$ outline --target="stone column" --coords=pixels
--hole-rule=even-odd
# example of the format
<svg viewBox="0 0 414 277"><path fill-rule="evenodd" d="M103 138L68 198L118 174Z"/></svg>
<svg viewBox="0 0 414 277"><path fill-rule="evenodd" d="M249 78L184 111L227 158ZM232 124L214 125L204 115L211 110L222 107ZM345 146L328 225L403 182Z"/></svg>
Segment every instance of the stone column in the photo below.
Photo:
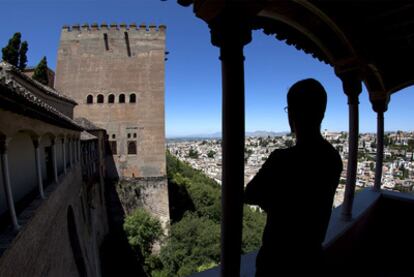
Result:
<svg viewBox="0 0 414 277"><path fill-rule="evenodd" d="M77 140L78 150L78 162L81 162L81 143L80 139Z"/></svg>
<svg viewBox="0 0 414 277"><path fill-rule="evenodd" d="M79 161L79 151L78 146L79 148L78 139L77 139L74 141L75 145L74 143L75 147L75 160L77 164Z"/></svg>
<svg viewBox="0 0 414 277"><path fill-rule="evenodd" d="M69 167L72 168L73 164L73 154L72 139L69 139L68 142L68 147L69 155L68 153L69 159Z"/></svg>
<svg viewBox="0 0 414 277"><path fill-rule="evenodd" d="M91 175L90 162L90 154L89 141L86 141L84 142L85 146L85 168L87 168L87 176L89 177Z"/></svg>
<svg viewBox="0 0 414 277"><path fill-rule="evenodd" d="M53 164L54 176L54 180L57 185L58 183L58 177L57 160L57 156L56 151L57 153L56 139L54 138L51 139L52 153Z"/></svg>
<svg viewBox="0 0 414 277"><path fill-rule="evenodd" d="M362 90L362 85L357 73L354 71L349 71L340 75L343 85L344 91L348 98L349 112L348 156L347 171L347 176L344 199L342 207L342 220L348 221L352 219L352 211L355 189L357 167L358 149L359 123L359 95Z"/></svg>
<svg viewBox="0 0 414 277"><path fill-rule="evenodd" d="M210 24L212 39L212 43L216 46L220 47L220 56L222 72L222 184L222 211L221 234L221 276L239 276L240 272L241 240L242 234L243 201L244 187L244 159L245 125L244 76L244 59L243 46L251 41L251 32L246 23L229 15L230 16L224 16Z"/></svg>
<svg viewBox="0 0 414 277"><path fill-rule="evenodd" d="M372 100L373 109L377 114L377 135L376 158L375 176L374 189L376 191L380 191L382 182L382 169L383 165L384 147L384 114L387 109L388 99L382 99L380 100Z"/></svg>
<svg viewBox="0 0 414 277"><path fill-rule="evenodd" d="M65 142L65 138L62 138L62 146L63 162L63 167L64 173L66 176L67 171L66 166L66 151Z"/></svg>
<svg viewBox="0 0 414 277"><path fill-rule="evenodd" d="M40 138L38 137L33 137L32 140L34 146L35 152L35 162L37 175L37 179L40 197L45 200L43 185L42 173L40 157L40 146L39 148L40 142Z"/></svg>
<svg viewBox="0 0 414 277"><path fill-rule="evenodd" d="M14 231L18 231L20 228L20 226L18 222L13 196L11 183L10 179L9 170L8 156L7 149L9 140L8 139L4 137L0 137L0 150L1 162L1 166L3 181L4 188L5 192L6 200L12 223Z"/></svg>

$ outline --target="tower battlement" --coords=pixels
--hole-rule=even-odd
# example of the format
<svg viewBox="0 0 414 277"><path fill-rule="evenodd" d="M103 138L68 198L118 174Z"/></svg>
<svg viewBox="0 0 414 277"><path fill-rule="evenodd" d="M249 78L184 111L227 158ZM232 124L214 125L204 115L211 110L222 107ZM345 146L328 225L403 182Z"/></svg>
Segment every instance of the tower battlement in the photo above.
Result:
<svg viewBox="0 0 414 277"><path fill-rule="evenodd" d="M102 23L101 24L95 23L89 24L88 22L83 24L64 25L62 28L62 31L71 32L79 32L108 31L112 30L113 31L117 30L118 31L142 32L151 33L165 33L166 26L161 24L162 25L148 24L150 25L142 24L138 25L135 23L128 24L124 23L116 24L118 23L110 23L112 24Z"/></svg>
<svg viewBox="0 0 414 277"><path fill-rule="evenodd" d="M107 177L126 180L125 189L130 190L135 201L123 200L126 204L141 205L165 224L169 220L168 190L166 176L164 96L166 27L162 25L102 23L64 25L61 32L56 71L55 87L79 103L75 108L75 117L86 118L107 132ZM137 191L141 193L138 198Z"/></svg>
<svg viewBox="0 0 414 277"><path fill-rule="evenodd" d="M75 116L86 118L98 126L106 130L113 145L114 175L127 178L156 177L165 176L164 92L165 50L165 25L148 25L105 23L99 25L95 23L91 24L86 23L63 26L61 33L56 70L55 86L65 94L71 96L78 104L75 109Z"/></svg>

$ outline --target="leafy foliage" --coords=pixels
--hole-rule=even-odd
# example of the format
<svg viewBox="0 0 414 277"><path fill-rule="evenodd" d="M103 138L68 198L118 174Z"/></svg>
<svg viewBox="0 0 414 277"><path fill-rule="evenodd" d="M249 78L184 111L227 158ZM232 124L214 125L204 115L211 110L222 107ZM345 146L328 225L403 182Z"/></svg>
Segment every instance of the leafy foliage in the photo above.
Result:
<svg viewBox="0 0 414 277"><path fill-rule="evenodd" d="M156 219L152 217L149 213L142 209L137 209L130 215L126 217L123 226L128 238L129 243L136 251L140 250L144 258L148 258L151 253L152 247L155 241L160 239L162 235L162 228L160 222Z"/></svg>
<svg viewBox="0 0 414 277"><path fill-rule="evenodd" d="M20 47L19 54L19 59L18 68L21 70L25 69L27 64L27 54L26 56L28 49L28 45L27 41L23 41Z"/></svg>
<svg viewBox="0 0 414 277"><path fill-rule="evenodd" d="M214 150L209 150L209 152L207 154L208 158L214 158L214 157L216 153Z"/></svg>
<svg viewBox="0 0 414 277"><path fill-rule="evenodd" d="M217 265L220 259L220 235L221 201L220 185L201 172L184 163L167 152L167 173L170 191L170 207L172 223L170 235L161 250L157 263L154 263L151 274L158 277L171 276L186 276L198 271L202 271ZM258 249L261 243L261 238L266 218L265 214L257 210L244 206L242 252L246 253Z"/></svg>
<svg viewBox="0 0 414 277"><path fill-rule="evenodd" d="M44 56L35 69L32 78L38 81L43 84L47 85L48 83L48 79L47 64L47 60L45 56Z"/></svg>
<svg viewBox="0 0 414 277"><path fill-rule="evenodd" d="M27 58L26 54L28 50L28 44L25 40L22 44L21 41L21 34L20 32L16 32L10 40L9 40L7 45L3 48L2 49L2 59L7 62L17 67L22 70L26 67L27 62Z"/></svg>
<svg viewBox="0 0 414 277"><path fill-rule="evenodd" d="M198 159L199 155L198 151L193 149L194 148L190 148L189 152L188 157L195 159Z"/></svg>
<svg viewBox="0 0 414 277"><path fill-rule="evenodd" d="M244 208L243 223L242 246L242 252L245 253L251 252L256 250L260 247L261 243L262 235L264 227L266 223L266 215L258 210L260 208L253 209L245 205Z"/></svg>
<svg viewBox="0 0 414 277"><path fill-rule="evenodd" d="M172 225L171 230L171 236L166 246L161 249L160 259L164 266L164 270L175 276L187 276L197 271L197 269L208 264L214 264L219 261L220 253L220 225L205 217L199 217L191 213L187 213L180 222Z"/></svg>

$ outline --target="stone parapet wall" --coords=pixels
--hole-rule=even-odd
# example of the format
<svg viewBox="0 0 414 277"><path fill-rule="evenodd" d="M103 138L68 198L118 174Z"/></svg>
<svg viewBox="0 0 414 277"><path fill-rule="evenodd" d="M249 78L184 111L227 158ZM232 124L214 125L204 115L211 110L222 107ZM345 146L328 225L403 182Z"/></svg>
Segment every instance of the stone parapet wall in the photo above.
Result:
<svg viewBox="0 0 414 277"><path fill-rule="evenodd" d="M127 215L132 213L136 208L143 208L149 212L150 214L159 219L164 229L167 230L169 225L170 216L169 211L168 190L167 177L151 177L149 178L130 178L122 180L117 184L117 191L124 210Z"/></svg>

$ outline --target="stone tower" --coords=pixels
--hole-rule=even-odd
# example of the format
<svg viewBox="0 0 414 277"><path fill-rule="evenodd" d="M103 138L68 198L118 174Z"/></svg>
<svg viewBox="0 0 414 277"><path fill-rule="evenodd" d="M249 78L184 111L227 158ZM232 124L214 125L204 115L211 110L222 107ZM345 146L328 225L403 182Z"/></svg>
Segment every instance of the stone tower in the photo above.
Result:
<svg viewBox="0 0 414 277"><path fill-rule="evenodd" d="M56 89L73 98L78 104L75 109L75 117L88 119L98 126L106 130L112 155L108 157L106 166L108 176L128 180L126 190L137 196L150 211L165 222L169 218L168 205L168 194L166 178L164 99L165 26L144 25L105 24L63 26L58 54L55 84ZM136 200L125 199L127 213L134 208Z"/></svg>

